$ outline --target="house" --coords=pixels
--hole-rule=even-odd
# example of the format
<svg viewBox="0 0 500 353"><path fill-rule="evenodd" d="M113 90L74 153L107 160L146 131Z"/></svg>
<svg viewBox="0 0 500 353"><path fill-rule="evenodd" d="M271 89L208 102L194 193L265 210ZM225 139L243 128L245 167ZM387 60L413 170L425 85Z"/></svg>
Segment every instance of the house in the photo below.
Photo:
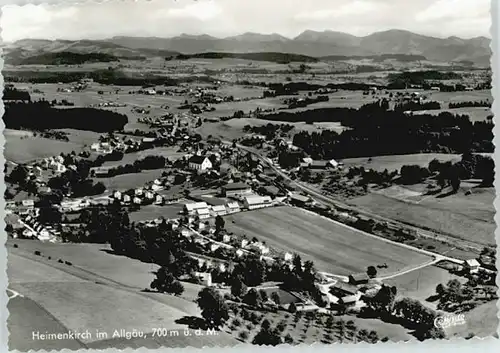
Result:
<svg viewBox="0 0 500 353"><path fill-rule="evenodd" d="M248 209L249 210L258 209L266 207L269 207L273 205L271 198L268 196L246 196L248 197L244 197L244 207Z"/></svg>
<svg viewBox="0 0 500 353"><path fill-rule="evenodd" d="M131 197L129 195L125 194L123 196L123 201L124 203L128 203L131 202Z"/></svg>
<svg viewBox="0 0 500 353"><path fill-rule="evenodd" d="M356 295L351 295L345 296L340 298L339 303L340 304L344 306L354 306L360 298L360 295L358 294L354 294Z"/></svg>
<svg viewBox="0 0 500 353"><path fill-rule="evenodd" d="M30 199L26 199L28 200L22 200L22 206L26 207L27 208L33 208L34 206L34 200Z"/></svg>
<svg viewBox="0 0 500 353"><path fill-rule="evenodd" d="M139 197L134 197L133 199L133 203L139 205L143 202L142 201Z"/></svg>
<svg viewBox="0 0 500 353"><path fill-rule="evenodd" d="M211 273L205 272L194 272L195 276L199 278L201 282L201 284L208 287L212 286L212 278Z"/></svg>
<svg viewBox="0 0 500 353"><path fill-rule="evenodd" d="M96 177L106 177L110 174L109 173L110 168L106 167L95 167L90 169L90 175Z"/></svg>
<svg viewBox="0 0 500 353"><path fill-rule="evenodd" d="M472 273L478 272L480 265L480 263L475 259L471 259L464 261L464 263L463 264L465 269Z"/></svg>
<svg viewBox="0 0 500 353"><path fill-rule="evenodd" d="M200 219L205 219L210 218L210 212L208 208L198 208L200 209L196 209L196 214L199 218Z"/></svg>
<svg viewBox="0 0 500 353"><path fill-rule="evenodd" d="M134 190L134 194L137 196L141 196L143 193L143 189L141 188L136 189Z"/></svg>
<svg viewBox="0 0 500 353"><path fill-rule="evenodd" d="M199 203L195 203L185 204L183 208L184 214L189 215L193 215L195 214L197 209L207 209L207 211L209 207L207 203L205 202L197 202Z"/></svg>
<svg viewBox="0 0 500 353"><path fill-rule="evenodd" d="M340 298L347 296L356 294L358 291L357 287L351 284L341 281L339 281L333 285L330 289L330 293Z"/></svg>
<svg viewBox="0 0 500 353"><path fill-rule="evenodd" d="M212 206L212 211L215 215L222 216L227 214L227 211L225 206L223 205L214 205L216 206Z"/></svg>
<svg viewBox="0 0 500 353"><path fill-rule="evenodd" d="M293 193L289 195L289 200L292 205L299 206L299 207L303 206L309 202L310 200L310 198L306 196L294 193Z"/></svg>
<svg viewBox="0 0 500 353"><path fill-rule="evenodd" d="M207 170L212 168L212 162L207 158L208 157L195 155L188 159L188 165L189 169L194 170L198 172L203 172Z"/></svg>
<svg viewBox="0 0 500 353"><path fill-rule="evenodd" d="M145 196L146 198L150 200L154 199L154 194L152 192L148 191L146 191Z"/></svg>
<svg viewBox="0 0 500 353"><path fill-rule="evenodd" d="M430 88L432 89L430 90L435 91L441 91L440 87L435 86Z"/></svg>
<svg viewBox="0 0 500 353"><path fill-rule="evenodd" d="M286 252L283 256L283 260L286 262L292 261L293 257L293 255L292 254L287 252L287 254Z"/></svg>
<svg viewBox="0 0 500 353"><path fill-rule="evenodd" d="M156 195L155 201L154 203L158 205L159 205L163 203L163 197L160 195Z"/></svg>
<svg viewBox="0 0 500 353"><path fill-rule="evenodd" d="M365 284L368 283L368 282L370 278L366 273L361 273L357 274L353 274L349 276L349 283L353 285Z"/></svg>
<svg viewBox="0 0 500 353"><path fill-rule="evenodd" d="M237 251L236 249L236 253L235 251L237 257L239 257L243 256L244 253L243 250L239 249Z"/></svg>
<svg viewBox="0 0 500 353"><path fill-rule="evenodd" d="M232 197L244 195L248 194L252 192L252 188L246 184L244 183L230 183L220 188L222 189L221 190L221 194L225 197Z"/></svg>
<svg viewBox="0 0 500 353"><path fill-rule="evenodd" d="M226 243L230 242L231 238L231 236L227 234L224 234L222 240L222 242Z"/></svg>
<svg viewBox="0 0 500 353"><path fill-rule="evenodd" d="M210 251L214 252L215 251L221 247L221 245L217 244L211 244L210 247Z"/></svg>
<svg viewBox="0 0 500 353"><path fill-rule="evenodd" d="M226 206L227 214L229 214L236 213L241 211L240 208L239 204L237 202L233 202L231 203L227 203Z"/></svg>

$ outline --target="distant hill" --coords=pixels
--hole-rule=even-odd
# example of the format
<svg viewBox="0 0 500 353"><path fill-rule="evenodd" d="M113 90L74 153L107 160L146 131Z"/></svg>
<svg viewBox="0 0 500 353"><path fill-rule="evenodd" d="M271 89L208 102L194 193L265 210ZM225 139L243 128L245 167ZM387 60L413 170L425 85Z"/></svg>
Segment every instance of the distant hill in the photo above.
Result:
<svg viewBox="0 0 500 353"><path fill-rule="evenodd" d="M121 58L128 59L139 59L154 56L164 57L177 55L180 53L167 50L160 50L153 48L144 48L136 49L124 47L117 44L106 41L88 40L80 40L76 41L62 40L24 39L3 46L5 64L23 65L32 64L58 65L63 64L80 64L84 62L94 62L99 61L106 62L118 60Z"/></svg>
<svg viewBox="0 0 500 353"><path fill-rule="evenodd" d="M7 60L14 60L44 53L66 51L82 53L98 52L113 55L119 58L130 58L160 56L174 56L180 53L187 55L206 53L287 53L331 60L342 57L370 57L374 58L394 55L392 59L406 61L424 57L428 60L442 62L470 62L482 66L489 66L491 54L490 39L483 37L464 39L456 37L440 38L422 35L402 30L391 30L378 32L362 37L340 32L306 30L294 38L287 38L278 34L262 34L249 32L225 38L217 38L206 34L196 35L182 34L172 38L119 36L103 40L86 40L74 41L58 40L52 41L31 39L19 41L7 46L5 51Z"/></svg>
<svg viewBox="0 0 500 353"><path fill-rule="evenodd" d="M112 55L101 53L91 53L85 54L63 51L65 52L46 53L38 55L28 57L20 60L18 64L21 65L77 65L92 62L107 62L120 61L117 57Z"/></svg>
<svg viewBox="0 0 500 353"><path fill-rule="evenodd" d="M257 52L278 52L299 54L314 57L341 56L378 56L386 54L398 54L422 56L429 60L442 62L469 61L482 65L488 65L491 54L490 39L483 37L468 39L462 39L457 37L437 38L418 34L402 30L391 30L374 33L364 37L358 37L347 33L331 31L317 31L307 30L292 39L275 34L245 33L241 35L224 38L217 38L210 36L191 36L183 35L171 38L150 38L116 37L106 40L110 42L132 48L155 48L170 50L187 54L192 54L206 52L236 52L240 53Z"/></svg>
<svg viewBox="0 0 500 353"><path fill-rule="evenodd" d="M257 61L264 61L280 63L301 62L318 62L319 59L304 55L284 53L272 52L239 53L210 52L205 53L191 54L182 54L177 56L176 58L182 60L193 58L218 59L229 58L250 60Z"/></svg>

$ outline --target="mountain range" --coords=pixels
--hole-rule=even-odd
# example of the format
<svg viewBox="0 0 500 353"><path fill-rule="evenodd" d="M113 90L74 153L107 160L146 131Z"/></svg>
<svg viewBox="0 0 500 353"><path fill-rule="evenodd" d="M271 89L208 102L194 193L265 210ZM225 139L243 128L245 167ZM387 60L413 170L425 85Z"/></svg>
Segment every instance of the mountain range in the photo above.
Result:
<svg viewBox="0 0 500 353"><path fill-rule="evenodd" d="M22 58L45 53L67 51L79 53L98 52L125 58L144 56L172 56L180 53L189 54L212 52L230 52L243 53L270 52L291 53L321 58L329 56L370 56L388 54L402 54L423 56L432 61L446 62L469 61L479 65L489 65L491 54L490 39L483 37L464 39L456 37L440 38L422 35L403 30L388 30L361 37L346 33L327 30L323 31L306 30L294 38L288 38L276 33L271 34L247 33L229 37L219 38L204 34L198 35L182 34L172 38L119 36L100 40L54 40L24 39L4 46L6 61L13 62Z"/></svg>

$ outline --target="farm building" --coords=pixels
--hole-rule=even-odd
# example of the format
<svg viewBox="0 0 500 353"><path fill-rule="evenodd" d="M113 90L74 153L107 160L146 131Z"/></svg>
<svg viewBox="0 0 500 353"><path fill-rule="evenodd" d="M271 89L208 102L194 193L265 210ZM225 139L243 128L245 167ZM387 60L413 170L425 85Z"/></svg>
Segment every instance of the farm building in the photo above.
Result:
<svg viewBox="0 0 500 353"><path fill-rule="evenodd" d="M209 287L212 285L212 278L211 273L205 272L194 272L195 276L199 278L201 282L202 285Z"/></svg>
<svg viewBox="0 0 500 353"><path fill-rule="evenodd" d="M273 198L274 198L283 194L276 186L268 185L261 187L259 190L260 193L270 196Z"/></svg>
<svg viewBox="0 0 500 353"><path fill-rule="evenodd" d="M233 197L248 194L252 192L252 188L248 185L244 183L231 183L221 187L221 194L225 197Z"/></svg>
<svg viewBox="0 0 500 353"><path fill-rule="evenodd" d="M331 293L336 296L340 298L347 296L356 294L358 291L357 287L351 284L341 281L339 281L333 285L330 290Z"/></svg>
<svg viewBox="0 0 500 353"><path fill-rule="evenodd" d="M208 206L206 202L200 202L196 203L185 204L183 210L186 215L192 215L195 213L197 209L208 209Z"/></svg>
<svg viewBox="0 0 500 353"><path fill-rule="evenodd" d="M34 206L34 200L30 199L26 199L28 200L22 200L22 206L29 208L33 208Z"/></svg>
<svg viewBox="0 0 500 353"><path fill-rule="evenodd" d="M229 214L236 213L241 211L239 204L236 202L230 202L232 203L227 203L226 206L227 214Z"/></svg>
<svg viewBox="0 0 500 353"><path fill-rule="evenodd" d="M214 205L216 206L212 206L212 212L216 215L222 216L227 214L227 211L225 206L223 205Z"/></svg>
<svg viewBox="0 0 500 353"><path fill-rule="evenodd" d="M479 270L480 264L476 259L470 259L465 261L464 261L463 265L465 266L463 267L471 273L477 272Z"/></svg>
<svg viewBox="0 0 500 353"><path fill-rule="evenodd" d="M310 200L310 198L306 196L294 193L292 193L289 197L290 203L297 206L303 206L309 202Z"/></svg>
<svg viewBox="0 0 500 353"><path fill-rule="evenodd" d="M269 207L273 205L271 198L268 196L248 196L244 198L244 207L250 210L262 208L267 207Z"/></svg>
<svg viewBox="0 0 500 353"><path fill-rule="evenodd" d="M200 209L196 209L196 215L201 219L205 219L210 218L210 210L209 212L208 208L198 208Z"/></svg>
<svg viewBox="0 0 500 353"><path fill-rule="evenodd" d="M358 274L354 274L349 276L349 283L353 285L365 284L368 283L369 279L369 276L365 273L360 273Z"/></svg>
<svg viewBox="0 0 500 353"><path fill-rule="evenodd" d="M106 167L94 167L96 168L91 168L90 173L91 176L98 177L106 177L110 174L109 173L110 168Z"/></svg>
<svg viewBox="0 0 500 353"><path fill-rule="evenodd" d="M188 165L189 169L194 170L199 172L203 172L207 170L212 168L212 162L207 158L208 157L195 155L188 159Z"/></svg>

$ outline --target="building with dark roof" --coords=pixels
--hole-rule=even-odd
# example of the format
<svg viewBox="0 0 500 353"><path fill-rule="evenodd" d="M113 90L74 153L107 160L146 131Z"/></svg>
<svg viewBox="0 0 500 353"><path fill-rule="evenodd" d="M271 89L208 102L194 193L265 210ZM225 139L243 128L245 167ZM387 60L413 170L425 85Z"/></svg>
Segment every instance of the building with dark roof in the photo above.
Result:
<svg viewBox="0 0 500 353"><path fill-rule="evenodd" d="M221 194L226 197L232 197L250 194L252 192L252 188L248 185L244 183L230 183L221 187Z"/></svg>

